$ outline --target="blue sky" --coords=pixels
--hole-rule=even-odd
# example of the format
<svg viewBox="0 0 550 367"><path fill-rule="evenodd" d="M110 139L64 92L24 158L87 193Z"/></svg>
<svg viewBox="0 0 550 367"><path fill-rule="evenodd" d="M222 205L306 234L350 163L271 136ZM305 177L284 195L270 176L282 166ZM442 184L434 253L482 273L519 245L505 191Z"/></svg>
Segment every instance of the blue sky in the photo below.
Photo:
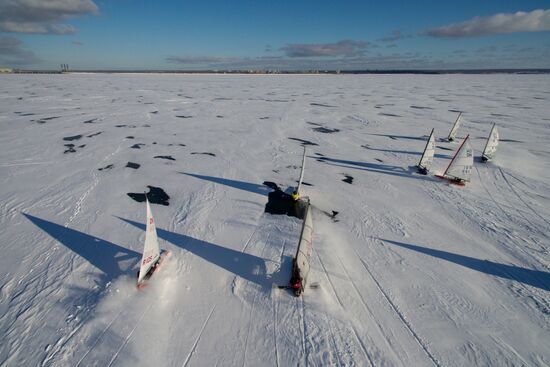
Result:
<svg viewBox="0 0 550 367"><path fill-rule="evenodd" d="M524 68L550 68L550 1L510 0L462 1L300 1L216 1L74 0L0 0L0 66L43 69L57 69L62 62L74 69L379 69Z"/></svg>

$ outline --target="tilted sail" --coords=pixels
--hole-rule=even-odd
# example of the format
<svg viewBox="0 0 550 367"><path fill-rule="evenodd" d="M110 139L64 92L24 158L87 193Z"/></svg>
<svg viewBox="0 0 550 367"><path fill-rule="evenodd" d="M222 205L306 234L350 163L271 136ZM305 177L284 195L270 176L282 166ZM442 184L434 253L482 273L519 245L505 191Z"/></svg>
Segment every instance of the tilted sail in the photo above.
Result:
<svg viewBox="0 0 550 367"><path fill-rule="evenodd" d="M143 255L142 257L138 279L138 284L143 280L151 268L157 261L160 255L160 248L158 242L157 234L154 219L151 210L149 202L146 196L147 217L147 221L145 239Z"/></svg>
<svg viewBox="0 0 550 367"><path fill-rule="evenodd" d="M433 128L429 137L423 153L419 163L418 166L420 169L424 169L427 171L429 170L433 162L435 151L435 145L434 130Z"/></svg>
<svg viewBox="0 0 550 367"><path fill-rule="evenodd" d="M460 112L448 136L448 140L451 141L455 140L458 129L460 125L462 112Z"/></svg>
<svg viewBox="0 0 550 367"><path fill-rule="evenodd" d="M443 176L447 178L456 180L469 182L470 180L473 164L473 150L469 143L469 134L464 140L456 152L454 156L446 170Z"/></svg>
<svg viewBox="0 0 550 367"><path fill-rule="evenodd" d="M482 160L486 161L489 160L493 159L499 142L499 136L497 128L495 124L494 123L490 133L485 146L482 156Z"/></svg>
<svg viewBox="0 0 550 367"><path fill-rule="evenodd" d="M305 286L306 282L310 269L310 260L312 252L313 246L313 223L311 209L309 202L306 203L305 214L301 234L298 247L296 254L295 261L295 265L297 268L299 275L302 280L302 286Z"/></svg>
<svg viewBox="0 0 550 367"><path fill-rule="evenodd" d="M304 145L302 162L300 175L297 188L296 187L296 192L299 197L300 194L300 190L304 174L305 164L306 153L306 149Z"/></svg>

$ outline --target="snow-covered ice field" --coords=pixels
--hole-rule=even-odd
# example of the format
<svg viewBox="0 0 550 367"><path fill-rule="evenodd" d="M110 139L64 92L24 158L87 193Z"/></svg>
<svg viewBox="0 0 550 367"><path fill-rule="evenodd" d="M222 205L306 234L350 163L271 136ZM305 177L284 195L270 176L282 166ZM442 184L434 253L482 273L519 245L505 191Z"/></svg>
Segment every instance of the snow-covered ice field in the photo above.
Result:
<svg viewBox="0 0 550 367"><path fill-rule="evenodd" d="M68 75L0 75L0 365L10 366L430 366L550 366L550 75L300 75ZM288 282L302 222L296 218L263 213L270 189L261 183L271 180L284 189L297 183L303 143L308 141L304 193L312 199L315 236L310 282L319 282L319 289L307 289L302 299L270 286ZM469 133L476 157L480 155L492 122L496 122L502 139L493 162L484 165L476 159L471 182L462 188L414 171L432 127L437 137L434 172L442 172L464 136ZM172 256L143 291L134 286L144 238L145 204L134 201L126 193L142 193L149 185L162 188L170 197L168 206L152 204L162 248L172 250ZM458 111L465 111L457 142L444 142ZM336 221L322 213L339 210ZM139 169L125 167L130 162L140 164Z"/></svg>

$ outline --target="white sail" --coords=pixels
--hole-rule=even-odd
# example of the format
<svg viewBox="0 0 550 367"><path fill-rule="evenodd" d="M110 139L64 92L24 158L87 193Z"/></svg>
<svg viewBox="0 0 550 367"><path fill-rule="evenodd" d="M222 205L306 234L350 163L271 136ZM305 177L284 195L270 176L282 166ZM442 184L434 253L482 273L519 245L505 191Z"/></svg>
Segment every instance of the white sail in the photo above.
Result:
<svg viewBox="0 0 550 367"><path fill-rule="evenodd" d="M499 141L499 136L498 131L495 124L494 123L488 138L482 155L482 159L486 161L486 160L490 160L494 158Z"/></svg>
<svg viewBox="0 0 550 367"><path fill-rule="evenodd" d="M160 249L157 236L156 228L153 216L151 210L149 202L146 196L147 217L147 221L145 239L143 255L142 257L138 279L138 284L143 280L149 271L152 266L156 263L159 258L160 254Z"/></svg>
<svg viewBox="0 0 550 367"><path fill-rule="evenodd" d="M306 148L304 145L302 162L300 176L299 178L298 185L295 192L296 192L299 197L300 193L300 190L304 174L305 164L306 152Z"/></svg>
<svg viewBox="0 0 550 367"><path fill-rule="evenodd" d="M305 214L300 238L295 260L295 265L297 268L299 275L302 280L302 287L305 286L308 274L310 270L310 258L312 253L313 245L313 224L312 215L309 202L307 202L307 206L305 210Z"/></svg>
<svg viewBox="0 0 550 367"><path fill-rule="evenodd" d="M468 134L456 152L452 160L444 173L444 177L456 180L469 182L470 180L473 164L473 150L468 141L469 136Z"/></svg>
<svg viewBox="0 0 550 367"><path fill-rule="evenodd" d="M456 137L457 132L460 125L462 112L460 112L448 136L448 140L451 141L453 141Z"/></svg>
<svg viewBox="0 0 550 367"><path fill-rule="evenodd" d="M433 162L435 151L435 143L434 130L433 128L429 137L423 153L419 163L418 166L420 169L424 169L427 171L429 170Z"/></svg>

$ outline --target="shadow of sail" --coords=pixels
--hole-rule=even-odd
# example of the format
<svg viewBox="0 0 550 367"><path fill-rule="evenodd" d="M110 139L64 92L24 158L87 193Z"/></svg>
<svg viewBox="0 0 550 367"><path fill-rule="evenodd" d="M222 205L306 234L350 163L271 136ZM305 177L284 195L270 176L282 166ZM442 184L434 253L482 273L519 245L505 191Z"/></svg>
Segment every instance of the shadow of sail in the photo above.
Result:
<svg viewBox="0 0 550 367"><path fill-rule="evenodd" d="M202 175L183 172L179 172L182 174L204 180L223 185L250 192L262 195L267 196L271 189L263 185L257 184L241 181L211 176Z"/></svg>
<svg viewBox="0 0 550 367"><path fill-rule="evenodd" d="M28 214L22 213L27 219L66 247L86 260L105 275L108 280L114 279L124 273L126 269L122 270L120 266L122 261L134 260L132 264L140 260L141 254L137 252L112 243L91 235L75 230L60 225Z"/></svg>
<svg viewBox="0 0 550 367"><path fill-rule="evenodd" d="M265 260L259 257L227 248L221 246L180 234L157 228L157 233L158 237L194 254L199 257L242 278L255 283L264 287L270 286L269 280L266 273L266 269ZM145 230L145 225L125 218L117 217L119 219L142 230Z"/></svg>
<svg viewBox="0 0 550 367"><path fill-rule="evenodd" d="M541 271L523 268L518 266L498 263L491 261L478 259L448 252L390 240L384 239L379 239L386 243L418 252L450 262L490 275L512 280L538 288L546 291L550 291L550 273Z"/></svg>

